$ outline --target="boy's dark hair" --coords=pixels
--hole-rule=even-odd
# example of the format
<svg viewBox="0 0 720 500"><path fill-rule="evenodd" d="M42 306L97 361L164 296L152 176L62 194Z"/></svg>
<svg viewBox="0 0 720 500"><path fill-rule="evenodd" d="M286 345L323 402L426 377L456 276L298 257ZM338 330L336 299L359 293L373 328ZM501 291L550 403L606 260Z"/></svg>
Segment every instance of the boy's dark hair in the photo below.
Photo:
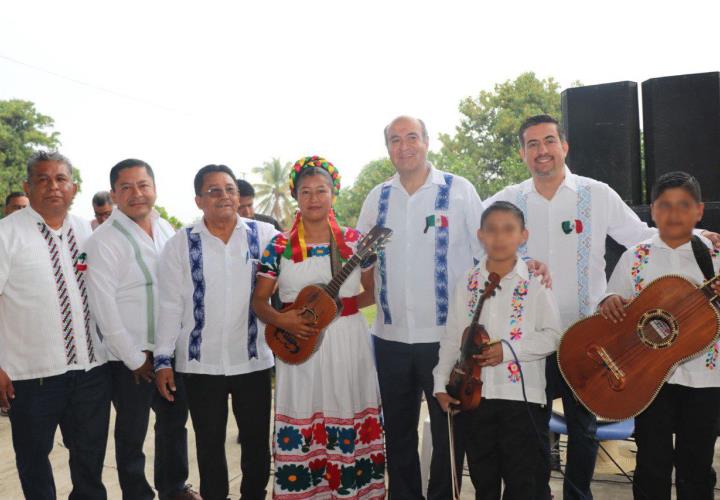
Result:
<svg viewBox="0 0 720 500"><path fill-rule="evenodd" d="M533 126L545 123L555 124L557 129L558 135L561 141L565 143L565 134L558 120L551 116L546 114L542 114L529 117L524 120L519 129L518 134L519 143L523 147L525 146L524 133L527 129Z"/></svg>
<svg viewBox="0 0 720 500"><path fill-rule="evenodd" d="M651 202L655 202L655 200L663 194L666 190L674 188L679 188L683 189L694 198L697 203L702 203L701 188L696 178L688 173L679 171L665 173L657 179L651 190Z"/></svg>
<svg viewBox="0 0 720 500"><path fill-rule="evenodd" d="M20 197L25 197L28 195L24 192L19 191L15 191L8 194L5 199L5 206L6 206L10 203L12 199Z"/></svg>
<svg viewBox="0 0 720 500"><path fill-rule="evenodd" d="M110 172L110 185L112 190L114 191L115 185L119 176L119 173L123 170L136 167L144 167L151 178L155 183L155 178L153 170L148 163L138 159L127 159L120 162L113 166Z"/></svg>
<svg viewBox="0 0 720 500"><path fill-rule="evenodd" d="M201 196L202 187L204 182L204 177L209 174L218 172L227 174L233 179L233 183L237 185L237 180L232 170L227 165L221 165L211 164L203 167L196 173L194 180L194 187L196 196Z"/></svg>
<svg viewBox="0 0 720 500"><path fill-rule="evenodd" d="M488 216L495 212L505 212L510 213L516 217L520 221L521 229L525 231L525 218L523 212L517 206L510 202L504 201L496 201L486 208L484 210L481 216L480 227L483 228Z"/></svg>
<svg viewBox="0 0 720 500"><path fill-rule="evenodd" d="M237 179L237 183L238 193L240 197L250 197L255 198L255 192L254 188L250 183L243 179Z"/></svg>

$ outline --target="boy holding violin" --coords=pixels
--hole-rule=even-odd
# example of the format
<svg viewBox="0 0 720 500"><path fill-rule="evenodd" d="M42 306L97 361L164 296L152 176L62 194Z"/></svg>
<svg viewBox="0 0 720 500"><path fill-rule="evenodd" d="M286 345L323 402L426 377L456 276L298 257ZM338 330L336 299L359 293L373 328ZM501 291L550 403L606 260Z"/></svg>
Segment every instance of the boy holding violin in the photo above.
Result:
<svg viewBox="0 0 720 500"><path fill-rule="evenodd" d="M712 465L720 410L720 368L718 358L720 344L716 343L708 351L679 365L668 377L654 400L635 420L635 438L638 449L633 491L635 499L667 500L671 498L673 465L676 470L676 490L678 500L713 500L716 475ZM652 190L651 216L659 230L659 234L627 250L620 259L609 282L607 297L600 303L599 311L604 317L616 323L622 322L626 316L625 305L652 281L668 274L680 275L697 284L703 283L717 274L720 263L717 252L693 234L693 228L701 220L704 208L699 184L693 176L684 172L670 172L660 177ZM720 287L716 283L712 288L720 295ZM717 328L717 324L709 324L707 328Z"/></svg>
<svg viewBox="0 0 720 500"><path fill-rule="evenodd" d="M468 411L464 427L463 443L466 448L471 479L476 490L476 499L500 499L504 481L503 499L533 499L541 481L547 482L548 458L544 443L549 439L545 391L545 357L556 350L561 332L558 308L552 292L530 273L518 250L528 239L523 212L510 202L498 201L483 210L478 237L485 248L486 255L459 283L451 299L447 328L440 342L439 362L434 371L434 395L445 412L456 413L462 402L448 394L447 386L458 360L481 366L481 400L477 407ZM483 346L479 354L467 354L473 360L461 360L464 334L483 295L487 296L478 320L488 334L477 342ZM495 287L493 294L484 293L485 287Z"/></svg>

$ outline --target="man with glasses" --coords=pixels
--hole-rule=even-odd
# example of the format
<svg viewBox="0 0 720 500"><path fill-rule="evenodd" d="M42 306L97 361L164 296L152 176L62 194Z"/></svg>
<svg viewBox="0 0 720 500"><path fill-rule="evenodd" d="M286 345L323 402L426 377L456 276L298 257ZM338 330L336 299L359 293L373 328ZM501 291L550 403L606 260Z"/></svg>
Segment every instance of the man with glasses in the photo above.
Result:
<svg viewBox="0 0 720 500"><path fill-rule="evenodd" d="M114 166L110 172L111 196L117 207L107 221L94 232L87 245L88 282L91 300L91 308L108 350L112 377L112 399L117 415L115 425L115 447L119 480L124 498L136 500L152 499L155 495L145 476L145 458L143 451L151 407L156 413L154 480L160 499L196 499L200 497L185 484L188 476L187 437L186 424L188 412L183 386L179 385L175 401L171 403L160 397L153 383L153 350L155 345L158 313L158 290L157 273L158 259L165 244L174 234L174 229L153 210L156 194L153 170L146 162L128 158Z"/></svg>
<svg viewBox="0 0 720 500"><path fill-rule="evenodd" d="M264 500L270 472L269 432L270 428L271 388L270 370L274 363L273 356L264 339L264 326L255 318L250 303L260 253L277 233L271 225L239 217L237 213L239 200L234 173L226 165L208 165L199 170L194 181L196 205L203 211L203 218L172 237L164 249L158 271L160 287L160 318L155 358L156 384L161 394L170 402L177 397L178 383L184 380L196 439L201 495L207 500L228 498L228 473L225 449L228 408L228 396L232 396L232 408L240 434L242 481L240 487L241 499ZM174 354L177 368L182 377L175 377L170 364Z"/></svg>

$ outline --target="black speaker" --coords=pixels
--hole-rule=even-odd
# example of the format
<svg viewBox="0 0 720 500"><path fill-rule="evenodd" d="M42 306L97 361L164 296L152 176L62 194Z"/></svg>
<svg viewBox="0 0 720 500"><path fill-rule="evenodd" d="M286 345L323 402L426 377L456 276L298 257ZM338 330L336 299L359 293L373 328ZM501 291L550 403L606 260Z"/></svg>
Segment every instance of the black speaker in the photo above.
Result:
<svg viewBox="0 0 720 500"><path fill-rule="evenodd" d="M664 173L680 170L688 172L695 176L701 184L705 201L720 200L720 72L704 73L666 77L647 80L642 84L644 141L645 147L646 182L648 197L653 184Z"/></svg>
<svg viewBox="0 0 720 500"><path fill-rule="evenodd" d="M562 91L561 99L563 122L570 147L566 162L574 173L603 181L615 189L624 201L631 205L642 204L640 137L638 97L637 83L628 81L572 88Z"/></svg>

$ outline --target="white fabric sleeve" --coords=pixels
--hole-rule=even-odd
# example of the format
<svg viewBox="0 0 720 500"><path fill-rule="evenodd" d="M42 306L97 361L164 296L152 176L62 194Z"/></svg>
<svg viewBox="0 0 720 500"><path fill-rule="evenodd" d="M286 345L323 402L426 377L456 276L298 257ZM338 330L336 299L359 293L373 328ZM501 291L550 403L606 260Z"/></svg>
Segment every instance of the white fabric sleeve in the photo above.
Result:
<svg viewBox="0 0 720 500"><path fill-rule="evenodd" d="M532 303L535 321L534 328L525 331L521 339L516 342L512 340L511 344L520 362L528 362L543 359L557 350L563 331L561 325L559 310L553 292L545 287L537 279L530 282L531 289L528 294L527 300ZM514 360L511 350L506 344L502 343L504 361Z"/></svg>
<svg viewBox="0 0 720 500"><path fill-rule="evenodd" d="M468 316L466 303L468 299L466 289L468 277L466 273L457 284L450 301L447 323L440 340L439 358L438 363L433 370L434 385L433 394L446 392L446 386L455 363L459 359L463 332L470 323Z"/></svg>
<svg viewBox="0 0 720 500"><path fill-rule="evenodd" d="M635 248L634 246L627 249L620 258L614 269L607 286L606 293L603 297L600 302L611 295L618 295L624 298L629 299L634 296L634 290L631 275L632 262Z"/></svg>
<svg viewBox="0 0 720 500"><path fill-rule="evenodd" d="M477 232L479 229L484 205L475 188L468 180L465 198L466 206L464 210L465 220L465 228L468 233L471 244L471 249L473 257L478 261L484 256L484 249L477 236Z"/></svg>
<svg viewBox="0 0 720 500"><path fill-rule="evenodd" d="M627 248L640 242L650 238L657 233L657 229L649 227L646 223L642 221L634 211L628 206L612 188L606 186L607 192L608 230L608 234L616 241Z"/></svg>
<svg viewBox="0 0 720 500"><path fill-rule="evenodd" d="M372 189L363 203L358 220L356 225L356 229L363 234L367 234L376 224L377 216L377 209L379 192L379 188L377 187Z"/></svg>
<svg viewBox="0 0 720 500"><path fill-rule="evenodd" d="M183 294L190 284L186 282L189 278L183 266L187 260L183 254L187 251L185 242L186 238L185 232L181 231L174 236L166 243L160 258L158 268L159 302L159 312L155 351L155 369L170 368L169 359L174 356L176 341L180 334L184 308Z"/></svg>
<svg viewBox="0 0 720 500"><path fill-rule="evenodd" d="M119 286L120 274L124 272L127 262L122 262L116 252L103 242L96 238L91 238L86 245L87 261L88 265L86 275L90 309L103 336L103 342L111 353L121 360L131 370L135 370L141 367L147 358L141 346L137 344L125 327L118 307L116 294Z"/></svg>

